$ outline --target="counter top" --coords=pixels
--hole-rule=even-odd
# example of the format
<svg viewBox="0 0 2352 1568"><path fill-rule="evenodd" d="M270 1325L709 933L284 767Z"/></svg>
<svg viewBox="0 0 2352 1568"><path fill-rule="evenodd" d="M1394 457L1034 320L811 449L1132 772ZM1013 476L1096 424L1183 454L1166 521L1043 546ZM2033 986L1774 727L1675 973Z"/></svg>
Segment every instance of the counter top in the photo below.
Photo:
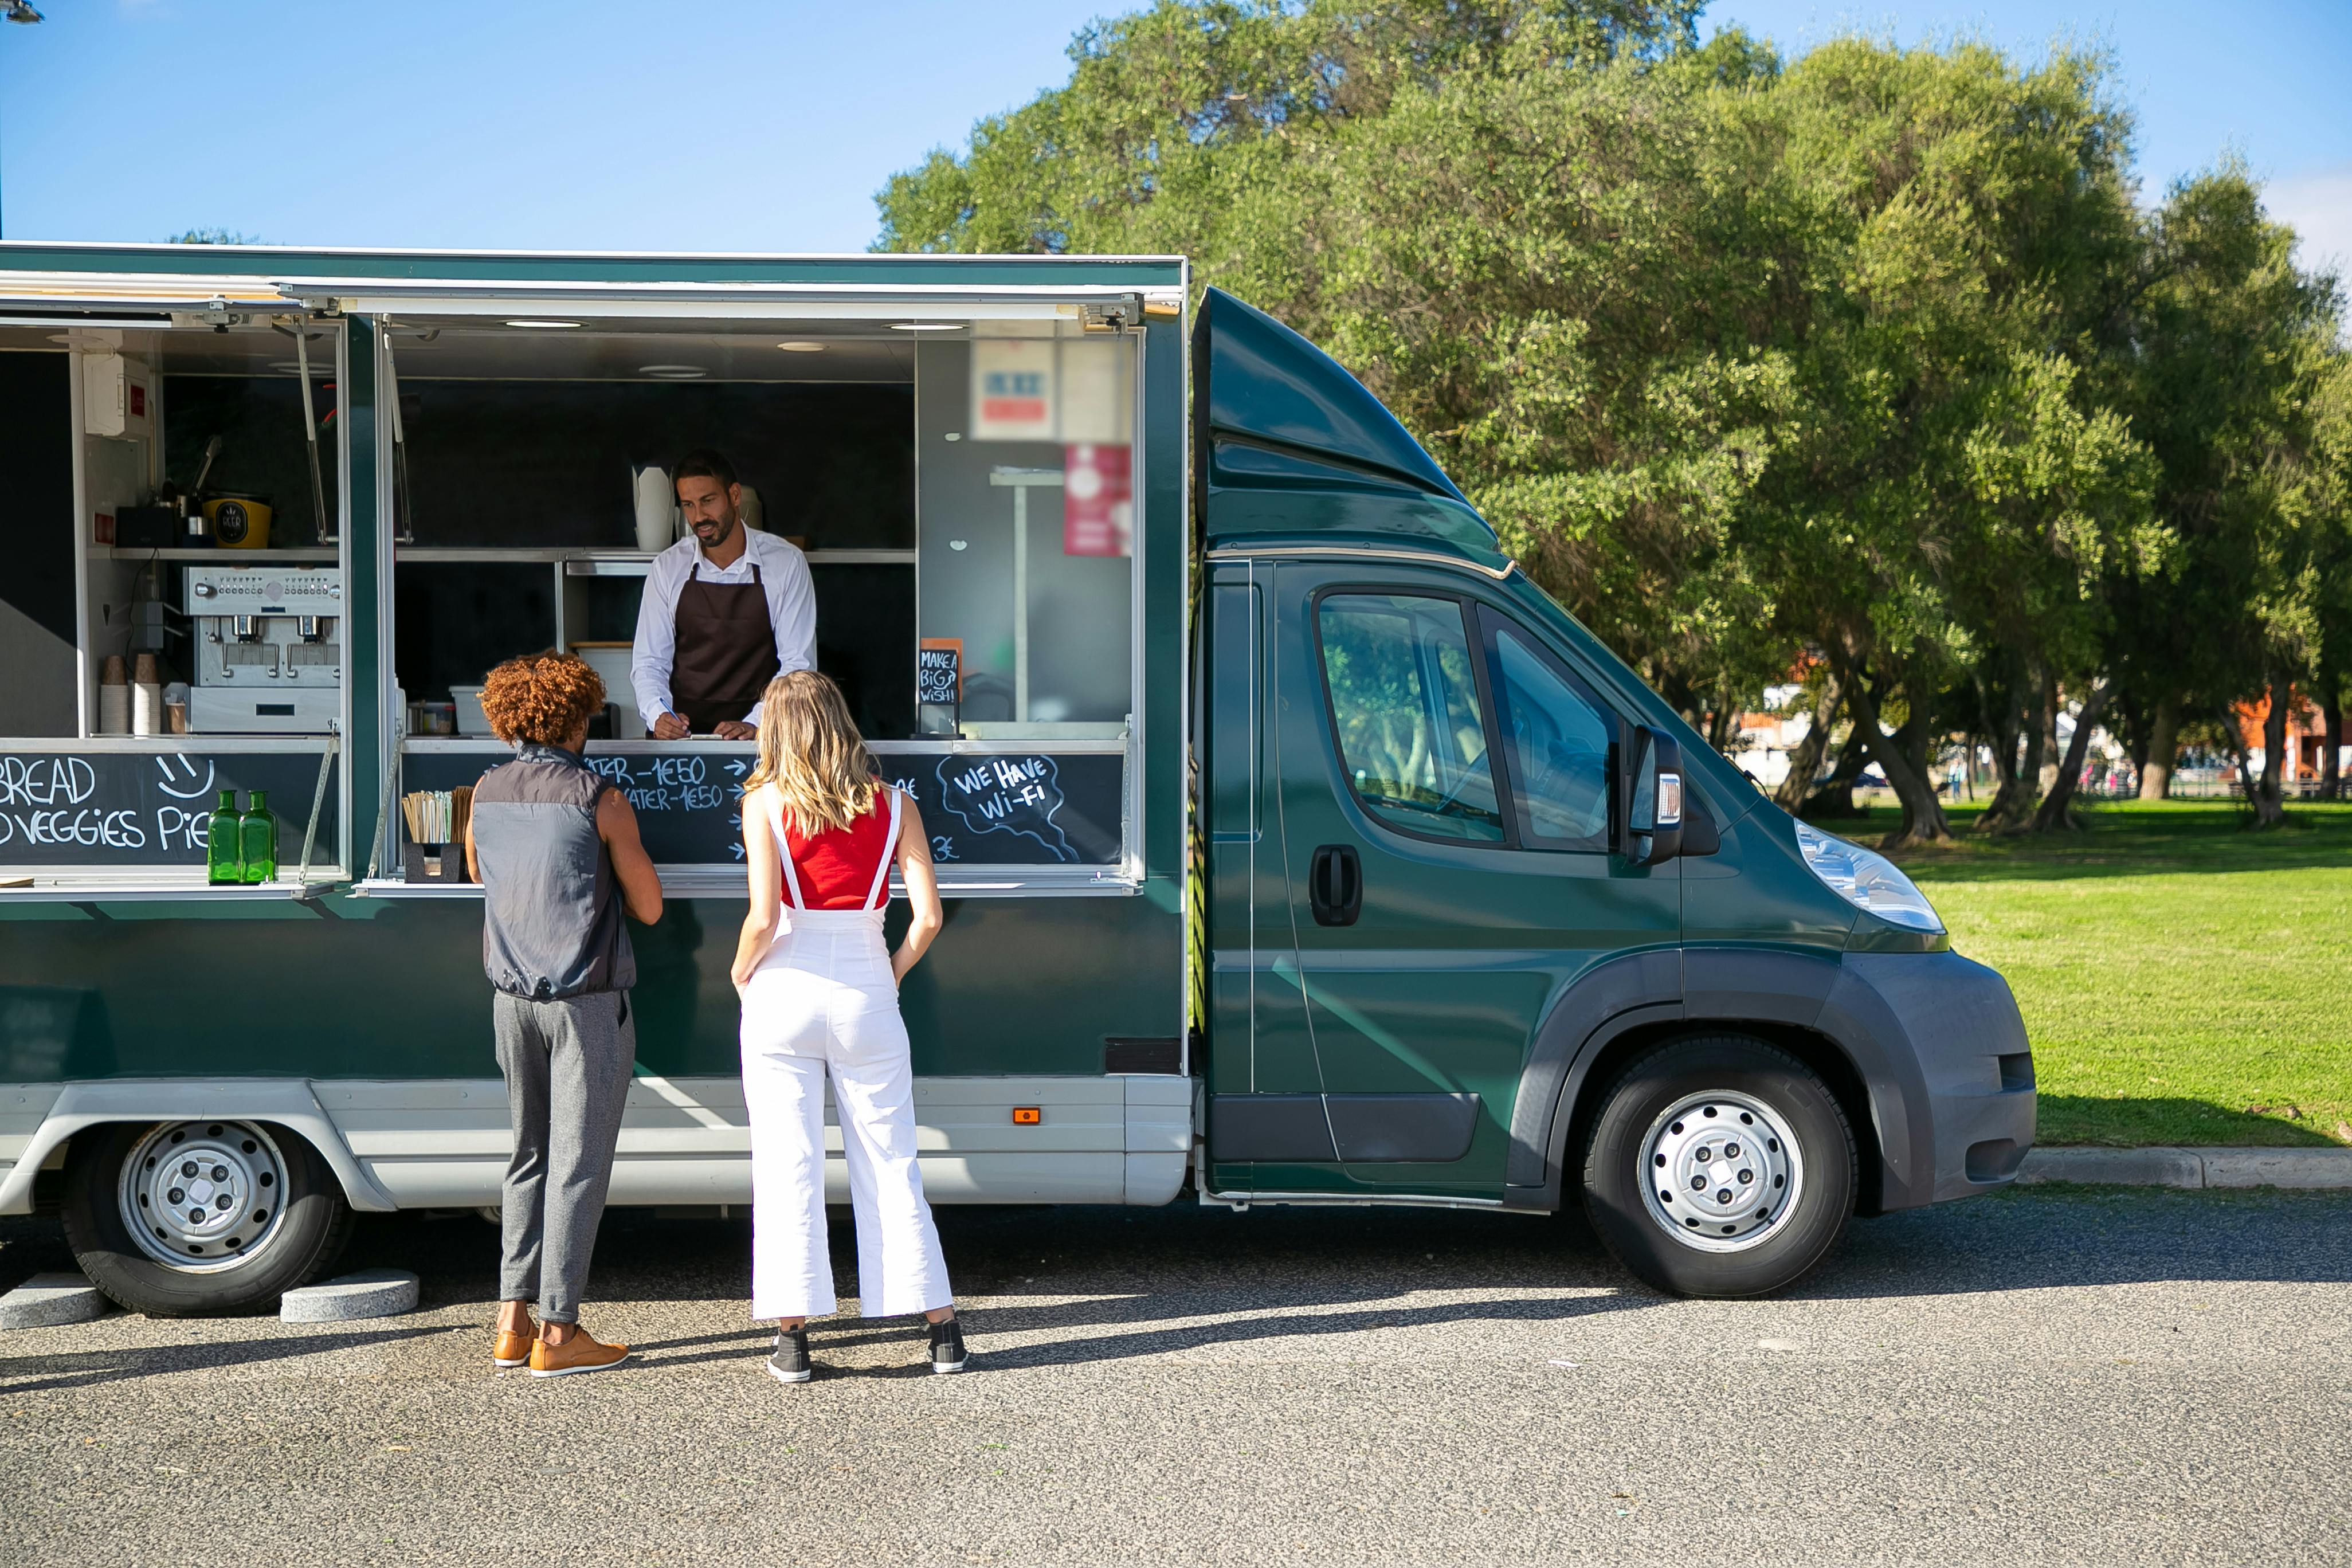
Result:
<svg viewBox="0 0 2352 1568"><path fill-rule="evenodd" d="M267 884L216 886L203 881L200 868L194 877L182 876L171 868L159 868L145 874L95 874L37 875L30 887L0 887L0 901L64 903L173 902L213 903L299 900L318 897L338 886L340 881L313 876L307 883L283 879Z"/></svg>
<svg viewBox="0 0 2352 1568"><path fill-rule="evenodd" d="M942 898L983 898L1025 896L1118 896L1134 894L1139 887L1110 868L1015 867L943 873L939 880ZM745 873L735 866L657 866L665 898L742 900L748 895ZM410 883L393 878L377 878L350 884L351 896L393 900L478 900L483 893L479 883ZM893 874L892 898L905 898L904 881Z"/></svg>

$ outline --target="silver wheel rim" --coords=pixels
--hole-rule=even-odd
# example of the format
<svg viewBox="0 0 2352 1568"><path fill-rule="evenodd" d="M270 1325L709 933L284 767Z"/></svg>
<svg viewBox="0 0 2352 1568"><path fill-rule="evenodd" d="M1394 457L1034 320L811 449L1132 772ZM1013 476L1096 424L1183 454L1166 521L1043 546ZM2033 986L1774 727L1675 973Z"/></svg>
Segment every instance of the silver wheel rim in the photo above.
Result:
<svg viewBox="0 0 2352 1568"><path fill-rule="evenodd" d="M1640 1163L1645 1209L1654 1222L1680 1244L1704 1252L1736 1253L1758 1247L1782 1229L1801 1198L1804 1173L1801 1150L1782 1112L1749 1094L1712 1089L1680 1099L1659 1114L1641 1142Z"/></svg>
<svg viewBox="0 0 2352 1568"><path fill-rule="evenodd" d="M288 1183L284 1159L269 1134L254 1124L233 1121L185 1121L159 1125L142 1140L123 1165L118 1186L119 1211L131 1237L148 1258L180 1272L204 1274L236 1268L267 1248L280 1232Z"/></svg>

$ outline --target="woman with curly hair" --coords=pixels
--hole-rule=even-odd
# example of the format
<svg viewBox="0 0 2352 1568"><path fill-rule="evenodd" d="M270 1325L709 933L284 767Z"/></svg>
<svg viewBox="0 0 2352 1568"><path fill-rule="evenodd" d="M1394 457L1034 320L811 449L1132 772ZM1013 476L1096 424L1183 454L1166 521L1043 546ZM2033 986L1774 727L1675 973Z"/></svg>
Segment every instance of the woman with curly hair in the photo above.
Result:
<svg viewBox="0 0 2352 1568"><path fill-rule="evenodd" d="M578 1326L580 1297L605 1200L635 1051L628 993L636 973L622 911L647 925L660 917L663 892L626 798L582 759L590 719L606 703L601 678L581 659L551 651L507 660L488 675L480 697L493 733L516 748L515 759L489 771L476 784L465 843L471 874L484 888L486 970L493 987L494 1042L508 1092L514 1148L502 1189L502 1303L491 1353L499 1367L529 1365L534 1377L603 1371L626 1357L626 1345L601 1343Z"/></svg>
<svg viewBox="0 0 2352 1568"><path fill-rule="evenodd" d="M867 1319L920 1312L928 1319L931 1371L960 1373L968 1363L938 1236L919 1173L908 1036L899 1009L898 986L940 930L943 916L927 837L915 804L883 782L834 681L805 669L773 678L761 699L757 767L746 782L742 818L751 900L730 974L742 999L741 1057L751 1136L754 1223L752 1317L780 1320L769 1371L786 1384L811 1378L805 1321L836 1309L825 1221L824 1098L830 1077L857 1226L859 1305ZM883 923L893 865L901 871L914 918L897 952L887 949Z"/></svg>

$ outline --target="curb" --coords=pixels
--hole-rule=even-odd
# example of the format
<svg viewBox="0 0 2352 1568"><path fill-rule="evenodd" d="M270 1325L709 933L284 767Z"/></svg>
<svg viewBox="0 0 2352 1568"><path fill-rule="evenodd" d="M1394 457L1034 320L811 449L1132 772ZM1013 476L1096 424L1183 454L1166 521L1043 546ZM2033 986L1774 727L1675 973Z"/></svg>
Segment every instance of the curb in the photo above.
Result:
<svg viewBox="0 0 2352 1568"><path fill-rule="evenodd" d="M2352 1148L2231 1148L2156 1147L2139 1148L2057 1147L2031 1150L2015 1178L2021 1184L2063 1183L2161 1186L2189 1189L2271 1187L2301 1190L2352 1190Z"/></svg>
<svg viewBox="0 0 2352 1568"><path fill-rule="evenodd" d="M419 1276L404 1270L377 1269L360 1272L283 1293L279 1316L282 1321L310 1323L347 1321L404 1314L415 1309L419 1298Z"/></svg>
<svg viewBox="0 0 2352 1568"><path fill-rule="evenodd" d="M112 1310L112 1304L83 1275L74 1272L50 1272L35 1275L0 1297L0 1330L61 1326L95 1321Z"/></svg>

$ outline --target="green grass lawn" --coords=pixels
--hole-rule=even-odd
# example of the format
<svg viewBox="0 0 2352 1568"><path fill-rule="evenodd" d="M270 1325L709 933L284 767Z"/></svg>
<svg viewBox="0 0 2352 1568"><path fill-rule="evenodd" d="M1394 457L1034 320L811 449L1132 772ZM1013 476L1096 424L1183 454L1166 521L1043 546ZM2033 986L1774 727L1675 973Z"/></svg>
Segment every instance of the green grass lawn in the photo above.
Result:
<svg viewBox="0 0 2352 1568"><path fill-rule="evenodd" d="M2352 804L2294 805L2286 829L2245 832L2243 812L2230 802L2132 803L2092 806L2086 832L1987 840L1969 832L1973 807L1955 814L1962 842L1898 857L1944 916L1956 949L2002 972L2017 996L2032 1042L2040 1095L2040 1141L2048 1143L2304 1144L2352 1142ZM1868 821L1823 824L1868 844L1900 820L1892 808L1874 807Z"/></svg>

